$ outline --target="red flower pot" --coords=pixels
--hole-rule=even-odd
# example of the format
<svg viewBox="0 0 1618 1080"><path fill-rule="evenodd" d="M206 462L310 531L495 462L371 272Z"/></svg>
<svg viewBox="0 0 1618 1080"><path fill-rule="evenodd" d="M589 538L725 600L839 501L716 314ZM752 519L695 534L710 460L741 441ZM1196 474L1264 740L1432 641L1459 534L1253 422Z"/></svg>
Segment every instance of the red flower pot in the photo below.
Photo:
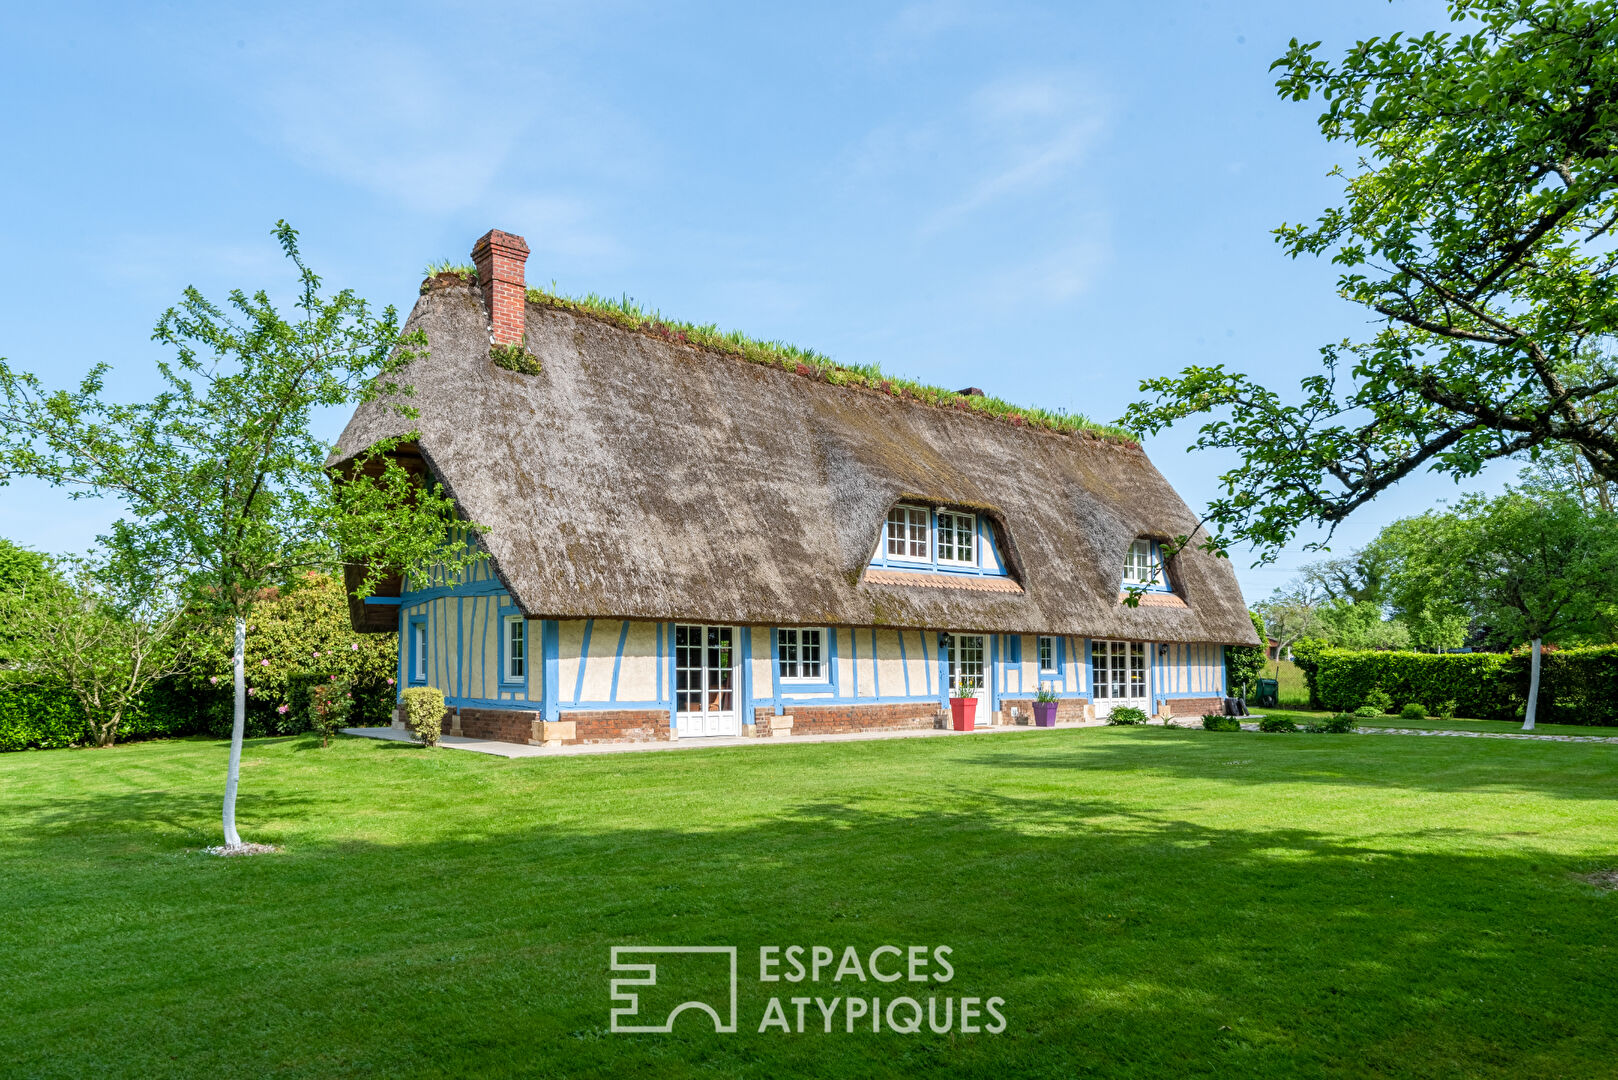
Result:
<svg viewBox="0 0 1618 1080"><path fill-rule="evenodd" d="M953 730L960 731L973 731L975 727L975 712L977 701L976 697L960 698L951 697L950 704Z"/></svg>
<svg viewBox="0 0 1618 1080"><path fill-rule="evenodd" d="M1034 701L1033 708L1035 726L1044 727L1055 727L1058 702L1046 702Z"/></svg>

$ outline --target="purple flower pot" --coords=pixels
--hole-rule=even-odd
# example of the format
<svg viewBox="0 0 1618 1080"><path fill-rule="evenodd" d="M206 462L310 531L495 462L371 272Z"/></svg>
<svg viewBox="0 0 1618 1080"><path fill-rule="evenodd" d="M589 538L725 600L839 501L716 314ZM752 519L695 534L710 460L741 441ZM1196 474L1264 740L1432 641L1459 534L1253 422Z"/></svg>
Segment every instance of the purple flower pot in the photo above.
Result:
<svg viewBox="0 0 1618 1080"><path fill-rule="evenodd" d="M1036 727L1055 727L1058 702L1046 702L1034 701L1033 708Z"/></svg>

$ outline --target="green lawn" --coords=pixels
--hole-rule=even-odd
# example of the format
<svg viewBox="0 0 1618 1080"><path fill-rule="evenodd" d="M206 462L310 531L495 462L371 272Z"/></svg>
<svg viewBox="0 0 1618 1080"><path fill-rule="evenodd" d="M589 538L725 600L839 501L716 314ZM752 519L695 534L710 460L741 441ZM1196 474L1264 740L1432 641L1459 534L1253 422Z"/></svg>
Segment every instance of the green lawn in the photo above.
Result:
<svg viewBox="0 0 1618 1080"><path fill-rule="evenodd" d="M1612 1077L1618 1045L1618 899L1576 876L1618 865L1618 746L1517 741L1091 728L955 738L692 751L517 761L363 740L260 739L246 749L240 815L247 838L284 845L279 855L223 861L197 852L215 839L226 747L205 740L0 755L0 1073L26 1077L692 1076L1257 1077ZM716 1035L688 1012L672 1036L609 1034L608 951L613 944L733 944L741 947L740 1032ZM812 1004L806 1034L756 1033L767 997L848 995L1004 997L1002 1034L852 1033L825 1034ZM951 946L951 983L758 983L759 945Z"/></svg>

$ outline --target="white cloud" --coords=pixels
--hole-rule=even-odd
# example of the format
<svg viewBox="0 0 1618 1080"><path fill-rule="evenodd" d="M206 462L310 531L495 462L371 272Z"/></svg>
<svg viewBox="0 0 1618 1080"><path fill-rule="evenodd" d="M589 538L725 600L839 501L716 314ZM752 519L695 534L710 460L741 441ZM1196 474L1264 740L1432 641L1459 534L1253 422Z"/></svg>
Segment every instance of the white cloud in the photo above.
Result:
<svg viewBox="0 0 1618 1080"><path fill-rule="evenodd" d="M311 46L305 38L271 50L270 63L278 73L268 80L258 102L274 135L300 163L386 197L412 209L433 212L453 211L476 204L500 169L522 131L521 114L495 114L488 106L487 88L480 89L469 76L451 77L426 53L414 46L379 40L328 41Z"/></svg>
<svg viewBox="0 0 1618 1080"><path fill-rule="evenodd" d="M974 94L956 128L977 167L964 177L961 193L930 215L922 227L923 235L945 230L987 207L1021 195L1041 192L1060 182L1073 182L1105 126L1103 108L1096 98L1061 79L1025 78L990 84Z"/></svg>

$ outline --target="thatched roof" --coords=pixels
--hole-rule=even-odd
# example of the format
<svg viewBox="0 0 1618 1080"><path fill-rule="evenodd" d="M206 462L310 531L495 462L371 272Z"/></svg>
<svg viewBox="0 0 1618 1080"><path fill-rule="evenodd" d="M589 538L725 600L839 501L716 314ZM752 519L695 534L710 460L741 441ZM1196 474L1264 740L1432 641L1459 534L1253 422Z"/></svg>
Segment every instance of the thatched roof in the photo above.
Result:
<svg viewBox="0 0 1618 1080"><path fill-rule="evenodd" d="M1123 606L1118 599L1125 549L1137 536L1172 537L1193 528L1196 518L1136 445L1034 428L824 382L611 325L586 315L528 303L527 346L543 365L539 375L514 374L490 363L487 316L477 286L447 282L421 296L408 324L426 332L431 352L399 376L414 387L419 420L403 421L382 401L361 406L338 441L337 462L382 438L417 429L420 456L470 519L490 528L483 540L517 605L534 618L607 617L768 624L887 626L1251 644L1256 640L1230 562L1190 549L1169 565L1182 606ZM864 575L888 509L901 498L975 509L990 518L1019 590L991 590L894 583L892 575Z"/></svg>

